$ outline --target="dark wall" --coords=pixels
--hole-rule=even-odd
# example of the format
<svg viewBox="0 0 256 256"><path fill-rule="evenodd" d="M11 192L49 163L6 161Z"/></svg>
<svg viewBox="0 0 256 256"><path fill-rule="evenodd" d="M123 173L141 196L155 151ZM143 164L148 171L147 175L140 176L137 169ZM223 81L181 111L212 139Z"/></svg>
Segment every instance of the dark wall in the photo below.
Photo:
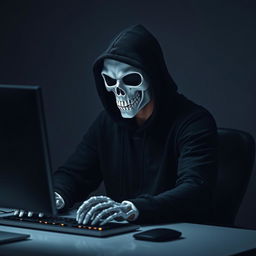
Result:
<svg viewBox="0 0 256 256"><path fill-rule="evenodd" d="M180 92L196 102L205 106L215 117L219 127L228 127L244 130L256 137L255 104L256 89L255 84L256 50L256 28L256 6L255 1L236 0L224 1L185 1L177 0L169 1L163 0L151 1L145 0L135 1L110 0L76 1L7 1L0 0L0 83L17 84L40 84L43 88L49 138L53 168L56 169L68 156L73 150L92 121L102 107L97 95L91 69L94 60L108 44L112 37L122 29L137 23L145 25L158 39L163 49L169 70L177 84ZM256 228L256 205L255 201L256 187L256 173L255 168L251 180L236 221L238 225Z"/></svg>

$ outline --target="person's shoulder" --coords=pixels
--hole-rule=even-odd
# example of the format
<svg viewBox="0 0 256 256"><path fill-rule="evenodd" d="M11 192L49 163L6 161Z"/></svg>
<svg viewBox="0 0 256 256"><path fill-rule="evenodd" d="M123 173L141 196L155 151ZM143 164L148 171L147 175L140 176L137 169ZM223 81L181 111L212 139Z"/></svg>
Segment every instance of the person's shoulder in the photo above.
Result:
<svg viewBox="0 0 256 256"><path fill-rule="evenodd" d="M102 124L107 123L111 123L113 122L106 110L103 110L99 112L97 118L98 121Z"/></svg>
<svg viewBox="0 0 256 256"><path fill-rule="evenodd" d="M109 115L105 112L107 111L103 110L99 112L98 112L94 119L87 129L86 128L85 133L84 131L85 137L92 136L98 136L103 133L105 133L112 124L111 119L110 121Z"/></svg>
<svg viewBox="0 0 256 256"><path fill-rule="evenodd" d="M184 96L184 95L180 94L177 103L177 111L176 120L179 124L183 126L194 122L201 123L207 123L211 126L216 127L216 122L214 117L210 111L205 107L196 103Z"/></svg>
<svg viewBox="0 0 256 256"><path fill-rule="evenodd" d="M113 126L114 124L114 122L109 115L106 110L101 110L98 114L94 122L95 126L97 126L100 131L100 132L104 132L105 130L105 133L108 129L109 128Z"/></svg>

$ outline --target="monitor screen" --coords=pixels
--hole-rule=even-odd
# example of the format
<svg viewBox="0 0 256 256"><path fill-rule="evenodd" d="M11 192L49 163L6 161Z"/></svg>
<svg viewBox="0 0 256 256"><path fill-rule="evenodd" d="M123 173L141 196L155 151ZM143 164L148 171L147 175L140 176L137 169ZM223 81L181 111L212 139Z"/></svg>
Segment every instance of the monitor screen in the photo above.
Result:
<svg viewBox="0 0 256 256"><path fill-rule="evenodd" d="M0 85L0 179L0 207L16 209L21 209L36 212L41 212L52 215L56 214L56 210L52 185L51 170L49 153L46 130L41 91L39 86Z"/></svg>

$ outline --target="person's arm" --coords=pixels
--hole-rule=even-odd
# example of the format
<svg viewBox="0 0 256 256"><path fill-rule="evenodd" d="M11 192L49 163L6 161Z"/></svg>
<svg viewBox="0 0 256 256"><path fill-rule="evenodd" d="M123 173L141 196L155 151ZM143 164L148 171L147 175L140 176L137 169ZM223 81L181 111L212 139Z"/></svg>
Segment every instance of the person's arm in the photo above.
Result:
<svg viewBox="0 0 256 256"><path fill-rule="evenodd" d="M178 221L193 221L198 222L206 220L210 215L212 200L212 193L215 183L217 175L217 154L218 138L216 124L212 116L208 112L204 111L190 117L182 126L178 133L176 148L178 152L178 163L176 184L174 188L154 196L146 194L134 199L129 199L135 206L139 212L136 222L141 223L154 223Z"/></svg>
<svg viewBox="0 0 256 256"><path fill-rule="evenodd" d="M97 142L101 124L102 112L93 123L88 130L84 136L81 142L77 147L75 151L62 166L60 166L54 174L54 190L64 199L65 205L65 209L70 207L76 202L84 200L91 192L97 188L102 180L102 176L100 171L98 155L98 142Z"/></svg>

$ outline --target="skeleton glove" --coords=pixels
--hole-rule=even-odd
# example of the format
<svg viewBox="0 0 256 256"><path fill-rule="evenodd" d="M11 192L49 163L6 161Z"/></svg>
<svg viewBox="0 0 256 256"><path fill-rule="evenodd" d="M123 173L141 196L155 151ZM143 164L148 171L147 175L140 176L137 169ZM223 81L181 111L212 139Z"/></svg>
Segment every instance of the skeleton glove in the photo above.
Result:
<svg viewBox="0 0 256 256"><path fill-rule="evenodd" d="M98 224L103 225L113 220L121 221L126 220L135 220L138 216L139 213L135 206L129 201L124 201L121 203L116 202L108 197L104 196L94 196L84 202L79 208L77 212L76 220L81 224L86 224L90 222L92 226Z"/></svg>
<svg viewBox="0 0 256 256"><path fill-rule="evenodd" d="M56 192L55 191L55 196L56 206L57 210L58 210L62 209L65 205L65 202L63 198Z"/></svg>

